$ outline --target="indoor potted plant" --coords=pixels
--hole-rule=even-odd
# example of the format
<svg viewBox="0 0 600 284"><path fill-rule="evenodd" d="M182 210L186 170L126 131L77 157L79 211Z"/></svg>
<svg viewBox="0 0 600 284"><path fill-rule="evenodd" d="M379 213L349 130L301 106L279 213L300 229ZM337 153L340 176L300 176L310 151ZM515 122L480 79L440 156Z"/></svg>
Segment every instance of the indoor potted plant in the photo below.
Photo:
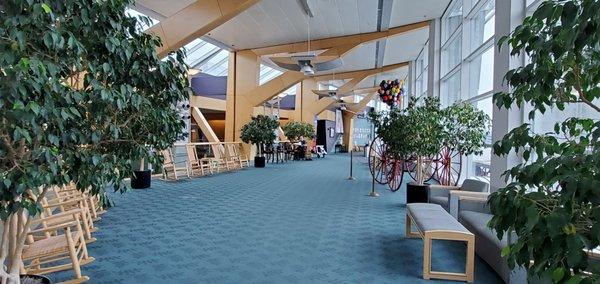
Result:
<svg viewBox="0 0 600 284"><path fill-rule="evenodd" d="M259 115L255 117L252 117L251 121L246 124L242 127L240 137L243 142L257 145L256 146L256 155L254 159L255 167L260 168L265 167L265 158L263 154L265 145L271 144L276 138L275 131L279 126L278 120L265 115Z"/></svg>
<svg viewBox="0 0 600 284"><path fill-rule="evenodd" d="M511 89L494 95L494 101L499 108L505 108L530 106L529 118L533 119L549 110L564 111L567 106L577 106L586 114L564 119L570 115L561 114L552 132L540 134L534 132L531 125L526 123L512 130L493 145L495 155L520 154L523 162L504 172L507 184L491 195L489 203L493 217L489 224L497 233L500 239L506 235L517 235L502 251L512 269L516 265L526 267L531 278L541 278L543 282L568 283L598 283L600 279L600 267L592 261L588 251L600 246L600 130L599 77L600 61L598 46L600 39L600 29L598 18L600 1L584 0L568 1L546 1L509 36L500 39L500 48L510 48L510 54L525 54L531 61L523 67L511 70L506 74L505 79Z"/></svg>
<svg viewBox="0 0 600 284"><path fill-rule="evenodd" d="M298 142L304 139L309 139L309 141L304 140L306 144L302 145L304 154L307 160L310 160L310 149L306 145L307 144L311 144L310 141L314 138L315 130L314 126L311 123L293 121L288 123L282 127L286 137L292 142Z"/></svg>
<svg viewBox="0 0 600 284"><path fill-rule="evenodd" d="M184 125L172 107L176 102L189 96L187 69L181 52L163 62L154 52L161 43L159 37L138 32L136 19L126 15L124 10L135 1L89 1L79 0L50 2L9 0L0 2L0 30L2 57L0 61L0 169L0 216L4 230L1 243L0 274L3 283L19 283L22 254L33 217L40 212L40 203L51 187L74 184L80 190L87 190L92 195L102 195L108 185L116 191L124 192L127 188L123 180L132 174L132 160L144 159L154 164L159 164L159 158L151 149L165 149L176 140ZM81 22L82 16L93 16L93 20Z"/></svg>
<svg viewBox="0 0 600 284"><path fill-rule="evenodd" d="M437 154L443 145L444 132L441 121L442 115L438 98L429 98L419 99L412 97L407 109L401 110L393 108L389 113L370 113L369 115L375 126L377 135L382 139L386 146L386 154L395 160L414 161L415 182L407 184L407 202L427 202L427 185L425 181L429 176L425 173L430 167L432 161L431 157Z"/></svg>
<svg viewBox="0 0 600 284"><path fill-rule="evenodd" d="M424 182L431 176L430 170L433 159L444 145L444 128L442 121L444 113L440 108L439 98L425 97L422 103L417 99L411 101L406 111L407 120L402 127L406 129L407 137L405 140L407 151L413 155L415 178L414 182L407 183L407 203L418 202L428 202L428 184Z"/></svg>
<svg viewBox="0 0 600 284"><path fill-rule="evenodd" d="M481 155L485 146L486 139L489 135L490 125L491 121L489 116L483 111L476 108L473 104L466 102L457 102L452 105L442 110L441 122L444 129L444 136L443 141L445 147L452 153L456 151L462 156L468 156L473 154L477 155ZM450 173L450 171L438 172L437 181L442 185L448 186L452 184L452 179L448 176L442 176Z"/></svg>

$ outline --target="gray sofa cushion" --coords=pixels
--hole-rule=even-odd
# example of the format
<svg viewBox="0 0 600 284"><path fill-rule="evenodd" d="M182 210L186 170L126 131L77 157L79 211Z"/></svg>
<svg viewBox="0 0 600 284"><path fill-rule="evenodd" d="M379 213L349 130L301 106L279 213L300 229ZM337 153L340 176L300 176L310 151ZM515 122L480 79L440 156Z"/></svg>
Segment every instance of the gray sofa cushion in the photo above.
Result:
<svg viewBox="0 0 600 284"><path fill-rule="evenodd" d="M437 204L441 206L447 211L449 211L448 203L449 205L448 197L446 196L430 196L429 198L429 202L435 204Z"/></svg>
<svg viewBox="0 0 600 284"><path fill-rule="evenodd" d="M445 230L465 232L470 233L466 228L443 209L440 205L427 203L411 203L407 205L407 209L411 214L415 223L421 230L423 232L435 230Z"/></svg>
<svg viewBox="0 0 600 284"><path fill-rule="evenodd" d="M472 179L465 179L462 185L461 186L461 190L465 191L478 192L489 192L489 184L486 182L478 180Z"/></svg>
<svg viewBox="0 0 600 284"><path fill-rule="evenodd" d="M513 271L509 268L504 258L501 257L501 249L509 244L506 236L501 240L498 239L494 230L487 227L487 223L491 220L492 215L478 212L461 210L459 214L459 220L468 230L475 234L475 247L477 254L489 264L503 279L507 283L527 283L526 273L524 269L518 268ZM514 234L511 238L517 238Z"/></svg>

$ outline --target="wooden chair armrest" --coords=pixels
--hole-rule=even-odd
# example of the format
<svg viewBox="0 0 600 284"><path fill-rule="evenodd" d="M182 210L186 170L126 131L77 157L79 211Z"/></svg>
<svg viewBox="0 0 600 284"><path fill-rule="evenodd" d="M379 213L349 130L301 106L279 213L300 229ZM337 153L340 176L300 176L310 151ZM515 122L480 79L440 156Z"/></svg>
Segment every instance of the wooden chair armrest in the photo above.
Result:
<svg viewBox="0 0 600 284"><path fill-rule="evenodd" d="M48 227L35 229L28 232L29 235L33 235L39 233L53 232L62 229L69 227L77 226L78 225L78 221L69 221L57 225L49 226Z"/></svg>
<svg viewBox="0 0 600 284"><path fill-rule="evenodd" d="M458 186L454 186L436 185L430 185L429 187L430 189L441 190L448 190L450 191L455 190L460 190L460 187Z"/></svg>
<svg viewBox="0 0 600 284"><path fill-rule="evenodd" d="M45 221L49 221L67 216L72 216L79 215L83 212L82 209L73 209L68 211L55 214L50 216L42 217L32 221L32 225L40 224L41 223Z"/></svg>
<svg viewBox="0 0 600 284"><path fill-rule="evenodd" d="M78 197L80 198L70 199L66 201L56 202L52 202L55 200L50 201L48 204L44 205L41 206L44 208L53 208L65 205L73 205L86 200L86 198L82 197Z"/></svg>

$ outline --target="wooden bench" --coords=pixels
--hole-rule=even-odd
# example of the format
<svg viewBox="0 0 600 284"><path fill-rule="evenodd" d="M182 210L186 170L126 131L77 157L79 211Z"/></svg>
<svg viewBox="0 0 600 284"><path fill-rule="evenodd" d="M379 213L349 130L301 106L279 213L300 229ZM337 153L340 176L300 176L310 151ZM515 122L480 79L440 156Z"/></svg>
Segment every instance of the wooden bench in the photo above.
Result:
<svg viewBox="0 0 600 284"><path fill-rule="evenodd" d="M469 231L446 211L440 205L425 203L412 203L407 205L406 224L406 237L411 238L420 237L424 240L423 259L423 278L428 279L432 278L441 279L464 281L471 283L474 281L474 245L475 239L473 234ZM467 249L465 273L446 272L434 271L431 270L431 256L432 240L449 240L466 242ZM413 223L417 229L417 233L412 231Z"/></svg>

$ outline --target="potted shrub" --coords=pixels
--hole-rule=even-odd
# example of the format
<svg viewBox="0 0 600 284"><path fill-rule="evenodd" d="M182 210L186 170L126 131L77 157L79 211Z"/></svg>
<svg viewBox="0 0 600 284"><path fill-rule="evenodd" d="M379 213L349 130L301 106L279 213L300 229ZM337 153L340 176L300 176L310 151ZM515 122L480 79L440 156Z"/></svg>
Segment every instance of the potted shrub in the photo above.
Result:
<svg viewBox="0 0 600 284"><path fill-rule="evenodd" d="M263 154L265 145L272 144L276 138L275 131L279 126L278 120L265 115L260 115L251 118L253 119L241 128L241 140L246 143L250 143L256 145L256 149L257 151L254 160L255 167L260 168L265 167L265 158Z"/></svg>
<svg viewBox="0 0 600 284"><path fill-rule="evenodd" d="M308 138L309 140L314 138L315 129L313 125L309 123L293 121L286 124L282 128L287 138L292 142L297 142ZM307 160L310 160L310 152L305 144L310 143L304 140L305 145L302 145L302 150L305 155Z"/></svg>
<svg viewBox="0 0 600 284"><path fill-rule="evenodd" d="M562 119L554 127L553 133L535 134L530 125L524 124L512 130L494 145L494 154L501 155L518 152L524 161L503 173L508 183L490 196L489 204L493 217L489 224L496 231L499 238L509 235L517 235L502 252L511 268L517 265L525 267L531 278L541 278L543 282L570 283L599 283L600 271L598 264L593 262L587 251L599 247L600 240L600 120L591 118L600 115L600 75L600 58L598 48L600 40L600 27L598 19L600 1L577 0L573 1L546 1L509 36L501 38L500 44L508 43L512 54L526 54L530 59L530 63L508 72L504 78L512 90L495 94L494 101L498 107L505 108L531 106L530 119L551 109L562 112L566 107L577 105L586 111L587 115Z"/></svg>
<svg viewBox="0 0 600 284"><path fill-rule="evenodd" d="M444 128L442 122L444 113L440 108L440 103L438 98L425 97L422 104L417 100L412 100L409 105L406 111L407 120L403 126L407 130L406 148L413 156L415 163L415 181L407 183L407 203L416 202L428 202L428 184L424 182L431 176L430 170L433 159L444 145Z"/></svg>
<svg viewBox="0 0 600 284"><path fill-rule="evenodd" d="M485 140L489 133L491 121L489 116L484 112L478 109L470 103L464 102L458 102L442 110L441 122L444 129L444 145L452 151L456 151L463 156L468 156L472 154L480 155L485 145ZM451 177L440 177L438 182L443 185L451 185Z"/></svg>
<svg viewBox="0 0 600 284"><path fill-rule="evenodd" d="M125 9L135 1L89 1L79 0L50 2L10 0L0 2L0 51L0 154L0 216L4 230L1 243L0 274L3 283L20 283L21 256L32 219L40 212L40 202L51 187L74 184L78 190L86 190L93 195L103 195L107 186L122 192L128 190L122 179L132 176L132 161L144 159L154 164L159 164L159 158L152 149L165 149L177 139L184 126L173 106L176 102L189 96L187 71L182 52L162 62L155 51L161 42L158 37L138 32L136 19L126 16Z"/></svg>
<svg viewBox="0 0 600 284"><path fill-rule="evenodd" d="M427 185L425 181L428 177L426 173L432 162L432 157L436 155L443 145L444 131L441 120L443 114L440 108L439 100L436 98L427 98L421 99L411 98L408 108L404 110L392 109L387 115L379 113L375 113L369 114L376 128L376 132L386 145L386 151L389 156L396 160L415 160L415 168L416 176L415 182L407 184L407 202L427 202Z"/></svg>

